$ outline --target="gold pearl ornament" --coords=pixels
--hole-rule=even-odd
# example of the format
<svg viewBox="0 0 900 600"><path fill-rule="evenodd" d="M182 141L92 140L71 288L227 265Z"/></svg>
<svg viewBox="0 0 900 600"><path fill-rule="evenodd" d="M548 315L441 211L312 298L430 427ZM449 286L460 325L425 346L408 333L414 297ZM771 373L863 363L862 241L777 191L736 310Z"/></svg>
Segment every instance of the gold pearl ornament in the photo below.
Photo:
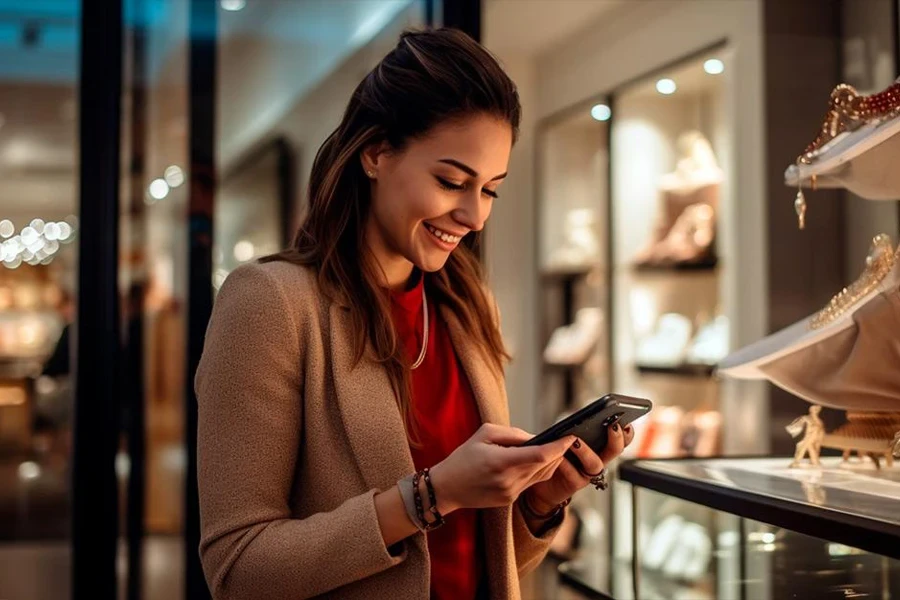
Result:
<svg viewBox="0 0 900 600"><path fill-rule="evenodd" d="M866 260L866 267L857 280L842 290L831 299L829 303L810 319L809 328L814 330L822 327L836 320L851 309L863 298L874 291L888 275L900 258L900 247L896 251L889 235L885 234L879 234L873 238L872 244Z"/></svg>
<svg viewBox="0 0 900 600"><path fill-rule="evenodd" d="M369 170L367 170L366 173L369 178L374 178L375 173L373 171Z"/></svg>

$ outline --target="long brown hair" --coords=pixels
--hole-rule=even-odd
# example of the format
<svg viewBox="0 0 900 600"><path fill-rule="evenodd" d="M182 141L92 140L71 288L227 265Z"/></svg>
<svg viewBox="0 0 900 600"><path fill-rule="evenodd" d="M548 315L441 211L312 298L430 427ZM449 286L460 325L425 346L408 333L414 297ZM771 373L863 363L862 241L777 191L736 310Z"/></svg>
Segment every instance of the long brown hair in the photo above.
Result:
<svg viewBox="0 0 900 600"><path fill-rule="evenodd" d="M315 157L308 189L308 208L292 246L286 251L262 260L284 260L313 267L324 292L348 299L355 333L354 345L357 362L362 360L369 344L377 361L385 365L412 443L417 444L416 418L410 402L410 361L403 354L392 320L389 296L380 285L379 268L365 241L365 225L370 209L370 183L363 171L359 153L370 144L387 142L393 151L402 151L409 141L423 136L439 124L483 113L508 122L516 139L521 111L517 89L492 55L484 48L460 31L448 29L403 32L396 47L371 71L355 89L339 126L328 136ZM501 372L508 359L491 303L485 293L482 268L471 248L477 247L479 232L471 232L472 239L457 247L439 272L424 274L426 288L433 303L450 309L494 368Z"/></svg>

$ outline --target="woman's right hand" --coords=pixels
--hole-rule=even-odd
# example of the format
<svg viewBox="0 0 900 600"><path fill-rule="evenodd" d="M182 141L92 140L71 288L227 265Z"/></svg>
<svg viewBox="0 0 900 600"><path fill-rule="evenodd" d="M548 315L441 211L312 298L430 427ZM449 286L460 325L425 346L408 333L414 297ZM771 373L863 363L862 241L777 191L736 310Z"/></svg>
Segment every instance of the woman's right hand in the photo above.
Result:
<svg viewBox="0 0 900 600"><path fill-rule="evenodd" d="M520 429L491 424L483 424L477 432L443 461L434 466L430 472L439 511L444 515L461 508L490 508L506 506L514 502L521 492L535 483L549 479L564 458L564 454L577 438L573 436L567 436L557 441L539 446L516 447L532 438L531 434Z"/></svg>

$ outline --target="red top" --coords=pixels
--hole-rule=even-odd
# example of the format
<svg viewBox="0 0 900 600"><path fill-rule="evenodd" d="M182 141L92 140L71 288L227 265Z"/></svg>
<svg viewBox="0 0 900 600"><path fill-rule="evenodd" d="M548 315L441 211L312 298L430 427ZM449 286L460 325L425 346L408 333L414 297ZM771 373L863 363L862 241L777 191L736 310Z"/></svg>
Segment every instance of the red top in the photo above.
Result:
<svg viewBox="0 0 900 600"><path fill-rule="evenodd" d="M429 336L427 352L421 365L412 372L412 403L417 415L421 448L411 448L416 470L436 465L472 436L481 425L481 420L470 384L452 345L446 324L438 316L433 303L429 302ZM431 563L431 598L438 600L468 600L478 598L479 583L485 575L477 509L460 509L445 517L446 525L426 534ZM392 293L393 321L406 354L412 362L419 356L423 335L422 294L423 278L419 276L418 283L411 289Z"/></svg>

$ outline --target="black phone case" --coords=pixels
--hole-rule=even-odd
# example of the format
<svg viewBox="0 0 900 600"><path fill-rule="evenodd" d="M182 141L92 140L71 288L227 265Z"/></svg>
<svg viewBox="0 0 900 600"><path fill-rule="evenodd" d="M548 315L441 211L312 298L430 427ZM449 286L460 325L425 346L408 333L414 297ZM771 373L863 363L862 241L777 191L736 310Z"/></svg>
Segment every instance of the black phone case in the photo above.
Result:
<svg viewBox="0 0 900 600"><path fill-rule="evenodd" d="M556 440L567 435L574 435L581 439L598 455L604 450L608 442L608 427L616 423L623 427L651 411L652 404L649 400L615 394L608 394L599 399L544 431L527 442L522 446L542 445ZM580 460L569 450L565 455L575 466L581 470Z"/></svg>

